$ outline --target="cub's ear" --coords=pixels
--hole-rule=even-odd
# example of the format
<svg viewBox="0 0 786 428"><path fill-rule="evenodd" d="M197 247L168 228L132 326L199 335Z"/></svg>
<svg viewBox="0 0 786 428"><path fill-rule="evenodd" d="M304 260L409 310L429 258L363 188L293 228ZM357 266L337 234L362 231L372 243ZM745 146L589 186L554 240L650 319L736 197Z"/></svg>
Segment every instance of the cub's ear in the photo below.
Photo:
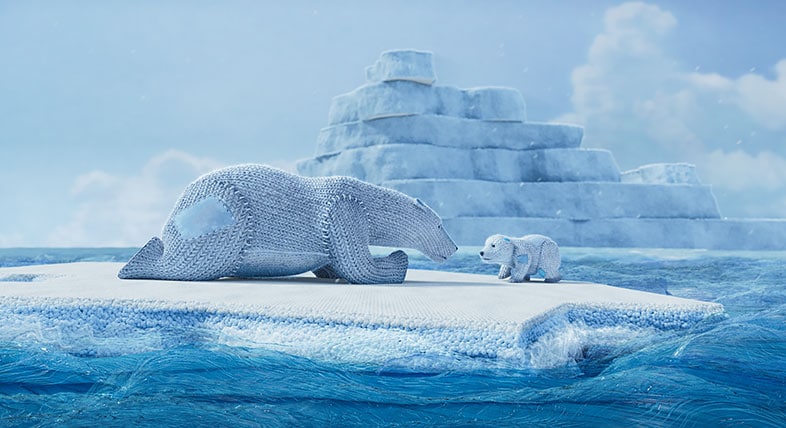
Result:
<svg viewBox="0 0 786 428"><path fill-rule="evenodd" d="M507 242L511 242L510 238L506 237L503 237L503 241Z"/></svg>

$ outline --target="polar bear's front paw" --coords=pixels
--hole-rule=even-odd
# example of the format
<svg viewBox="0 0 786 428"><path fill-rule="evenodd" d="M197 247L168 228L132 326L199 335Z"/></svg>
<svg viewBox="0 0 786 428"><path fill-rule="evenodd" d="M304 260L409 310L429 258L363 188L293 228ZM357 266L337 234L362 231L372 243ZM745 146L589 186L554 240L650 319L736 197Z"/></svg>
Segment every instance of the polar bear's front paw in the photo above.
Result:
<svg viewBox="0 0 786 428"><path fill-rule="evenodd" d="M401 250L397 250L385 257L373 258L378 267L383 268L391 268L399 269L403 267L405 270L408 266L408 256L405 252Z"/></svg>
<svg viewBox="0 0 786 428"><path fill-rule="evenodd" d="M403 250L397 250L384 257L373 258L373 265L378 275L386 278L385 282L394 283L400 283L404 281L408 266L408 256Z"/></svg>

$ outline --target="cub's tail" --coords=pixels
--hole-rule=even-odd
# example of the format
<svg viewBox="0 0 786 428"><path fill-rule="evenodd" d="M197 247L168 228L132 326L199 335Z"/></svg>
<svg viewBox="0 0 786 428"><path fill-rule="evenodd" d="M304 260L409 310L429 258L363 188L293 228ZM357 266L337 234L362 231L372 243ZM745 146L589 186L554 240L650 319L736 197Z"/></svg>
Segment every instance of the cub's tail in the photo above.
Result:
<svg viewBox="0 0 786 428"><path fill-rule="evenodd" d="M152 237L147 244L138 251L118 273L119 279L152 279L156 277L158 272L159 263L164 251L163 242L157 237Z"/></svg>

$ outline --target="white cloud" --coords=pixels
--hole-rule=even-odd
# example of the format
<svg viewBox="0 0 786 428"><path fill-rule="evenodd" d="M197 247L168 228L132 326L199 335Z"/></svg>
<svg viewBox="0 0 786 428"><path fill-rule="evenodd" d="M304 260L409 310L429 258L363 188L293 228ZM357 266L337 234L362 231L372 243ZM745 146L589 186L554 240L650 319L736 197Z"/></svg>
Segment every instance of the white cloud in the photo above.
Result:
<svg viewBox="0 0 786 428"><path fill-rule="evenodd" d="M55 246L141 246L154 235L158 235L177 199L186 185L202 174L221 166L219 162L206 158L200 158L180 151L170 150L153 157L142 167L140 173L129 176L114 175L105 171L91 171L76 178L70 191L77 202L77 207L65 223L55 229L51 235L49 244Z"/></svg>
<svg viewBox="0 0 786 428"><path fill-rule="evenodd" d="M753 155L741 150L728 151L716 150L708 154L704 164L707 178L711 184L737 192L753 188L766 191L773 191L782 190L786 184L786 159L771 152L766 151Z"/></svg>
<svg viewBox="0 0 786 428"><path fill-rule="evenodd" d="M611 64L620 63L620 57L617 53L624 52L626 56L644 58L661 55L660 47L656 41L658 37L664 36L676 26L677 22L674 16L670 13L662 10L657 6L639 2L629 2L608 10L604 16L605 32L595 39L589 51L590 62L598 64Z"/></svg>
<svg viewBox="0 0 786 428"><path fill-rule="evenodd" d="M578 123L585 126L586 145L611 148L623 168L628 168L647 162L667 161L670 151L702 151L701 144L691 128L683 124L683 117L691 115L696 101L694 95L680 90L680 76L676 69L676 62L667 56L660 46L678 22L672 14L653 5L638 2L622 4L605 12L605 30L594 39L589 49L587 63L575 68L571 76L573 87L572 103L573 111L556 119L557 121ZM650 159L642 160L643 151L648 152ZM646 144L651 140L657 140L658 145Z"/></svg>
<svg viewBox="0 0 786 428"><path fill-rule="evenodd" d="M589 50L587 63L576 68L573 72L571 78L574 90L572 99L576 115L584 120L629 108L631 102L636 100L645 86L663 85L663 80L671 73L669 61L665 61L659 42L676 23L676 19L670 13L662 11L658 7L642 3L627 3L608 10L605 15L605 31L596 37Z"/></svg>
<svg viewBox="0 0 786 428"><path fill-rule="evenodd" d="M671 30L677 23L676 19L671 13L662 11L658 6L647 4L643 2L628 2L608 10L604 17L604 21L607 31L612 34L630 32L637 32L644 28L657 34L664 34Z"/></svg>
<svg viewBox="0 0 786 428"><path fill-rule="evenodd" d="M71 195L78 195L89 192L93 190L103 191L116 185L117 181L117 178L103 171L96 170L80 176L75 180L71 189Z"/></svg>
<svg viewBox="0 0 786 428"><path fill-rule="evenodd" d="M693 72L684 74L684 78L687 84L696 88L706 90L710 90L729 93L733 88L734 84L733 81L716 73L706 73Z"/></svg>
<svg viewBox="0 0 786 428"><path fill-rule="evenodd" d="M752 72L738 78L680 69L679 63L664 50L671 32L677 25L677 20L671 13L653 5L637 2L609 8L604 17L604 31L595 38L588 52L587 62L575 68L571 76L573 87L573 110L554 120L578 123L585 125L585 145L611 149L623 170L647 163L686 161L697 164L699 175L714 186L721 212L746 213L750 215L786 216L786 204L774 201L786 201L786 121L786 58L776 63L774 80ZM742 208L735 202L740 200L755 201L757 198L774 203L762 203L752 208Z"/></svg>
<svg viewBox="0 0 786 428"><path fill-rule="evenodd" d="M783 188L786 183L786 158L767 151L752 155L742 150L725 151L715 150L699 163L706 182L711 183L723 215L731 217L747 217L786 218L786 193Z"/></svg>
<svg viewBox="0 0 786 428"><path fill-rule="evenodd" d="M786 58L778 62L775 67L776 76L775 80L769 80L762 76L752 73L745 74L735 82L735 90L738 104L753 118L759 123L769 129L776 130L786 130Z"/></svg>

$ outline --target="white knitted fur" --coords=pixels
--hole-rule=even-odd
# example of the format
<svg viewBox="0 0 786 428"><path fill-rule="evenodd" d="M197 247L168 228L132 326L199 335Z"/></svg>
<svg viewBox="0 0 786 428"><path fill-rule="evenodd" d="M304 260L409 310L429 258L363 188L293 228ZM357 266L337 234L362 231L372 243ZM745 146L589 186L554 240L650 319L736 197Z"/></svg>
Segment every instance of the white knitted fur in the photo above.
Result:
<svg viewBox="0 0 786 428"><path fill-rule="evenodd" d="M249 164L216 170L201 177L187 187L163 229L161 239L153 237L117 275L124 279L207 280L223 277L263 277L291 275L311 271L321 278L342 278L353 283L403 283L408 265L407 254L399 250L386 257L371 257L368 245L417 249L436 262L444 261L458 249L443 228L440 217L423 203L400 192L347 177L303 177L265 166Z"/></svg>
<svg viewBox="0 0 786 428"><path fill-rule="evenodd" d="M498 234L488 237L480 254L481 260L485 263L501 265L498 277L502 279L510 277L509 282L520 282L529 281L531 275L536 274L539 269L545 271L545 282L558 282L561 278L559 271L561 261L558 247L555 241L545 236L536 234L524 236L520 238L513 238ZM527 260L524 264L518 259L522 256L526 256Z"/></svg>

